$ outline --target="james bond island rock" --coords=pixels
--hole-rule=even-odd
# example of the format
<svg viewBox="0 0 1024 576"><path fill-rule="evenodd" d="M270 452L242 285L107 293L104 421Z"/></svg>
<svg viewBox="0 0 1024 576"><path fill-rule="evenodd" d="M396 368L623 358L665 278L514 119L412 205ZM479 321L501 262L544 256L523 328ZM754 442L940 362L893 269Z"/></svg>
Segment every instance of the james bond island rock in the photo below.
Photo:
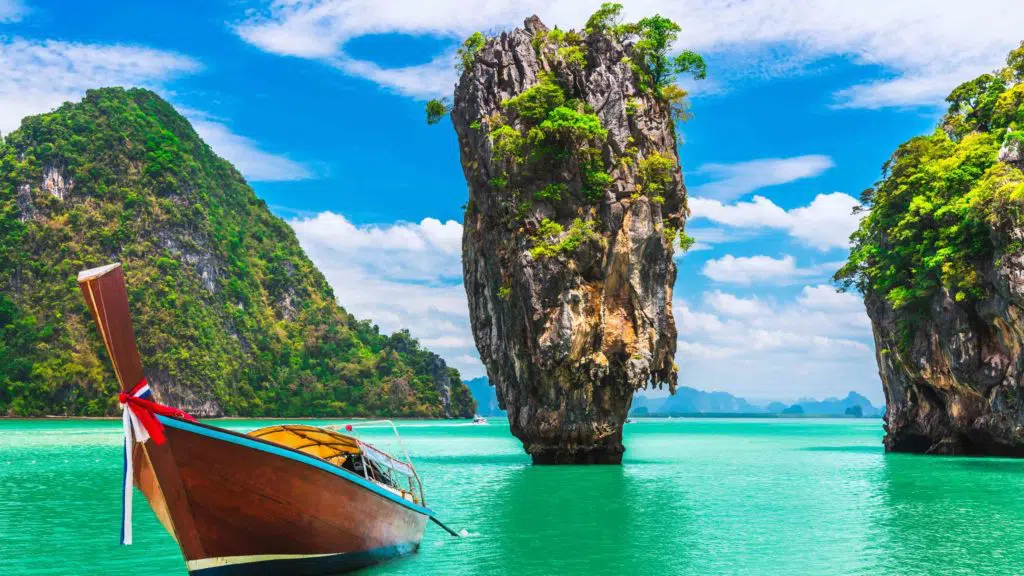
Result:
<svg viewBox="0 0 1024 576"><path fill-rule="evenodd" d="M618 6L606 4L582 32L548 29L536 16L526 20L525 27L488 39L474 34L463 47L463 69L451 109L470 195L465 211L463 268L475 341L502 408L507 409L511 428L536 463L619 463L623 454L622 427L634 391L650 385L676 387L676 330L671 307L676 270L673 260L674 245L688 242L682 231L688 208L677 155L673 113L684 114L685 93L671 81L678 71L704 76L703 60L689 51L671 60L666 53L679 28L659 16L633 24L617 23Z"/></svg>
<svg viewBox="0 0 1024 576"><path fill-rule="evenodd" d="M118 415L117 384L102 344L76 288L77 271L115 261L123 262L144 366L162 401L199 415L306 416L396 415L430 417L473 416L475 405L459 374L403 331L387 337L370 322L357 320L336 304L331 287L302 250L290 226L272 214L236 170L198 137L186 119L151 91L110 88L88 92L84 100L26 120L0 144L0 415Z"/></svg>
<svg viewBox="0 0 1024 576"><path fill-rule="evenodd" d="M889 451L1024 456L1024 176L1020 153L1024 132L1024 45L1010 55L1007 68L960 85L946 98L950 105L940 127L931 135L914 138L898 148L884 168L882 181L863 195L864 208L871 209L854 235L850 260L836 277L845 286L862 290L873 327L879 368L887 402L885 447Z"/></svg>

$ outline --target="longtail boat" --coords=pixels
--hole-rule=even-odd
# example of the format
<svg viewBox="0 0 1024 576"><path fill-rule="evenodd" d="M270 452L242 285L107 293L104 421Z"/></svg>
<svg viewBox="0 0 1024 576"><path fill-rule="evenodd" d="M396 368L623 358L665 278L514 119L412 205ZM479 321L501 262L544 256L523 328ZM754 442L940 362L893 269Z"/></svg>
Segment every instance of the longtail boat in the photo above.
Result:
<svg viewBox="0 0 1024 576"><path fill-rule="evenodd" d="M191 576L313 576L353 570L418 550L428 518L449 531L425 504L422 484L407 454L404 462L338 429L298 425L271 426L243 434L197 422L187 414L155 402L144 373L133 330L123 272L119 263L80 272L78 282L109 354L120 387L125 439L125 472L122 544L131 544L131 502L133 485L144 495L160 522L178 543Z"/></svg>

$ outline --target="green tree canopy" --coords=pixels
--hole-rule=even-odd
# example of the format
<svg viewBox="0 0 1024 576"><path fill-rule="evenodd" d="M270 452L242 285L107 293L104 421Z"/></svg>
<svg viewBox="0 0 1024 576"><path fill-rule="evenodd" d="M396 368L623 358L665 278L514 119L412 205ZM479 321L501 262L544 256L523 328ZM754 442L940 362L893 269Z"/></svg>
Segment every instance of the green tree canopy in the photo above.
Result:
<svg viewBox="0 0 1024 576"><path fill-rule="evenodd" d="M985 297L982 271L991 266L998 250L1019 252L1023 248L1007 238L1001 247L993 241L995 231L1023 223L1024 175L1018 167L997 161L1000 147L1024 135L1024 87L1015 68L1021 61L1023 47L1011 53L1004 69L961 84L948 96L949 109L934 134L916 137L900 145L883 167L881 180L862 194L859 211L866 214L851 238L852 246L848 262L834 276L842 289L856 289L885 299L893 307L904 311L904 333L909 336L915 321L926 313L930 297L939 289L949 290L958 301Z"/></svg>

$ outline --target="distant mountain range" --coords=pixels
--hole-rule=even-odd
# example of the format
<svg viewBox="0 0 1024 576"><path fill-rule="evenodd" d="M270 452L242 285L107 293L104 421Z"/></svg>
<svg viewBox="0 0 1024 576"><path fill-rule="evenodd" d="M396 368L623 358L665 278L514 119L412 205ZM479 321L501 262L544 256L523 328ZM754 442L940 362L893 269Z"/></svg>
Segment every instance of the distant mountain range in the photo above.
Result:
<svg viewBox="0 0 1024 576"><path fill-rule="evenodd" d="M489 379L485 376L465 381L464 381L477 403L477 414L485 417L498 416L507 416L506 411L501 409L498 404L495 388L489 384Z"/></svg>
<svg viewBox="0 0 1024 576"><path fill-rule="evenodd" d="M803 398L792 404L773 402L764 405L756 404L726 392L708 392L688 387L679 387L674 396L659 398L652 398L643 394L635 394L630 415L695 414L768 414L875 417L882 415L884 408L876 407L864 396L852 391L843 399L829 398L822 400Z"/></svg>
<svg viewBox="0 0 1024 576"><path fill-rule="evenodd" d="M766 414L876 417L881 415L885 408L873 406L866 397L851 391L844 399L830 398L823 400L803 398L792 404L788 404L776 401L763 404L754 403L726 392L709 392L687 387L680 387L673 396L653 398L643 394L634 395L630 414L635 416L681 414ZM464 381L477 403L477 413L483 416L505 416L506 412L499 408L494 387L490 386L486 376Z"/></svg>

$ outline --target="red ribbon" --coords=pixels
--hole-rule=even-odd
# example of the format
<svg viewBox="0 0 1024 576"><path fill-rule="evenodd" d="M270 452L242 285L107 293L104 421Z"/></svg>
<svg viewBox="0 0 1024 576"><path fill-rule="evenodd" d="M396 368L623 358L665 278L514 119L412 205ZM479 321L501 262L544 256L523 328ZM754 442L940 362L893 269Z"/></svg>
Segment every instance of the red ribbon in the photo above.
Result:
<svg viewBox="0 0 1024 576"><path fill-rule="evenodd" d="M137 418L157 445L162 445L166 440L163 430L163 426L155 416L159 415L182 419L195 422L195 418L180 409L165 406L152 401L137 397L134 394L147 385L147 380L143 377L128 393L122 392L118 395L119 402L127 406Z"/></svg>

